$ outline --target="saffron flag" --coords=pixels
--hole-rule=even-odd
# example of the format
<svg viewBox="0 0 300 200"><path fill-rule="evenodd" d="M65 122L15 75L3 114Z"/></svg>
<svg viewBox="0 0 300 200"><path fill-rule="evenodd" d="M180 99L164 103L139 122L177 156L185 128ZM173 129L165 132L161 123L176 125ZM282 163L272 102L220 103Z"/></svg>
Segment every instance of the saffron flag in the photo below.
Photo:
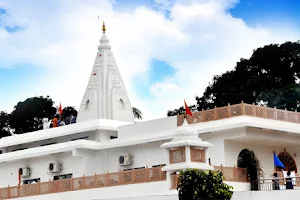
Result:
<svg viewBox="0 0 300 200"><path fill-rule="evenodd" d="M21 183L21 174L19 169L18 171L18 185L22 184Z"/></svg>
<svg viewBox="0 0 300 200"><path fill-rule="evenodd" d="M184 99L184 102L186 113L187 114L191 116L193 116L193 115L186 103Z"/></svg>
<svg viewBox="0 0 300 200"><path fill-rule="evenodd" d="M62 115L62 107L60 102L59 110L58 108L60 115Z"/></svg>
<svg viewBox="0 0 300 200"><path fill-rule="evenodd" d="M274 166L278 167L285 168L284 164L282 163L275 153L274 154Z"/></svg>

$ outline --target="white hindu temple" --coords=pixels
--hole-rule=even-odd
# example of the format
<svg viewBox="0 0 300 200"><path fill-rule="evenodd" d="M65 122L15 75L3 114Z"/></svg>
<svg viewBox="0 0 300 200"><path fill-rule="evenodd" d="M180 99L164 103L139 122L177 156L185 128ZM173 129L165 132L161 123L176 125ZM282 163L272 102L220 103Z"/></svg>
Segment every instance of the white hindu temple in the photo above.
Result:
<svg viewBox="0 0 300 200"><path fill-rule="evenodd" d="M226 183L234 187L233 199L271 199L294 198L300 194L297 190L263 191L250 191L250 186L245 168L239 162L247 148L253 150L260 161L264 172L264 178L269 179L275 171L273 159L273 152L275 152L288 170L293 171L297 176L297 167L300 162L300 113L252 105L244 103L206 110L194 113L194 117L173 116L155 120L134 123L134 119L130 99L127 93L105 32L105 26L103 26L103 32L85 93L82 99L76 124L74 124L7 137L0 139L0 199L9 199L58 200L62 199L87 200L178 200L176 186L178 178L178 172L185 169L218 170L222 171ZM278 175L282 176L281 170Z"/></svg>

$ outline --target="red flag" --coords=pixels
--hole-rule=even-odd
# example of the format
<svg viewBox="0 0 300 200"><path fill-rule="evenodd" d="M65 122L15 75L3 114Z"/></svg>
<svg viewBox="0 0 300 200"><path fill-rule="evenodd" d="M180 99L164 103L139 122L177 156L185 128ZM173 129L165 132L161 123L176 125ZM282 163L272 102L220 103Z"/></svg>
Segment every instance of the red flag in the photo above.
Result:
<svg viewBox="0 0 300 200"><path fill-rule="evenodd" d="M21 177L20 170L18 170L18 185L22 184L21 183Z"/></svg>
<svg viewBox="0 0 300 200"><path fill-rule="evenodd" d="M186 103L184 99L184 102L186 113L187 114L191 116L193 116L193 115Z"/></svg>
<svg viewBox="0 0 300 200"><path fill-rule="evenodd" d="M62 107L60 102L59 111L60 115L62 115Z"/></svg>

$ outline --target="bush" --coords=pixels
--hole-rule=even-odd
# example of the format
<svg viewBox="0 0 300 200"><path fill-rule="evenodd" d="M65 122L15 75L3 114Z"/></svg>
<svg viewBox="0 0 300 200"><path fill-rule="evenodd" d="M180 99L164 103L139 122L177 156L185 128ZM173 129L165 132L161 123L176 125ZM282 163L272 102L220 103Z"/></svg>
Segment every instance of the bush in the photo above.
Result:
<svg viewBox="0 0 300 200"><path fill-rule="evenodd" d="M229 186L223 182L221 175L217 172L209 171L202 171L195 169L189 169L181 172L178 181L177 189L179 193L179 200L201 200L218 199L227 200L231 199L233 193L232 189L234 188L231 186Z"/></svg>

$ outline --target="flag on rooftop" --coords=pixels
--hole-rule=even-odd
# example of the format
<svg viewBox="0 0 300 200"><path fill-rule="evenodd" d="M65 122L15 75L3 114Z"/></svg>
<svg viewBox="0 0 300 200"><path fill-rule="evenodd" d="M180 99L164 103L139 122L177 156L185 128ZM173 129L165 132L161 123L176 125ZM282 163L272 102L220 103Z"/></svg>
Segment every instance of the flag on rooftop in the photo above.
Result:
<svg viewBox="0 0 300 200"><path fill-rule="evenodd" d="M285 168L284 164L282 163L275 153L274 154L274 166L278 167Z"/></svg>
<svg viewBox="0 0 300 200"><path fill-rule="evenodd" d="M191 111L187 105L185 99L184 102L186 113L187 114L191 116L193 116L192 112Z"/></svg>
<svg viewBox="0 0 300 200"><path fill-rule="evenodd" d="M60 105L58 109L58 110L60 114L61 116L63 111L62 110L61 102Z"/></svg>

